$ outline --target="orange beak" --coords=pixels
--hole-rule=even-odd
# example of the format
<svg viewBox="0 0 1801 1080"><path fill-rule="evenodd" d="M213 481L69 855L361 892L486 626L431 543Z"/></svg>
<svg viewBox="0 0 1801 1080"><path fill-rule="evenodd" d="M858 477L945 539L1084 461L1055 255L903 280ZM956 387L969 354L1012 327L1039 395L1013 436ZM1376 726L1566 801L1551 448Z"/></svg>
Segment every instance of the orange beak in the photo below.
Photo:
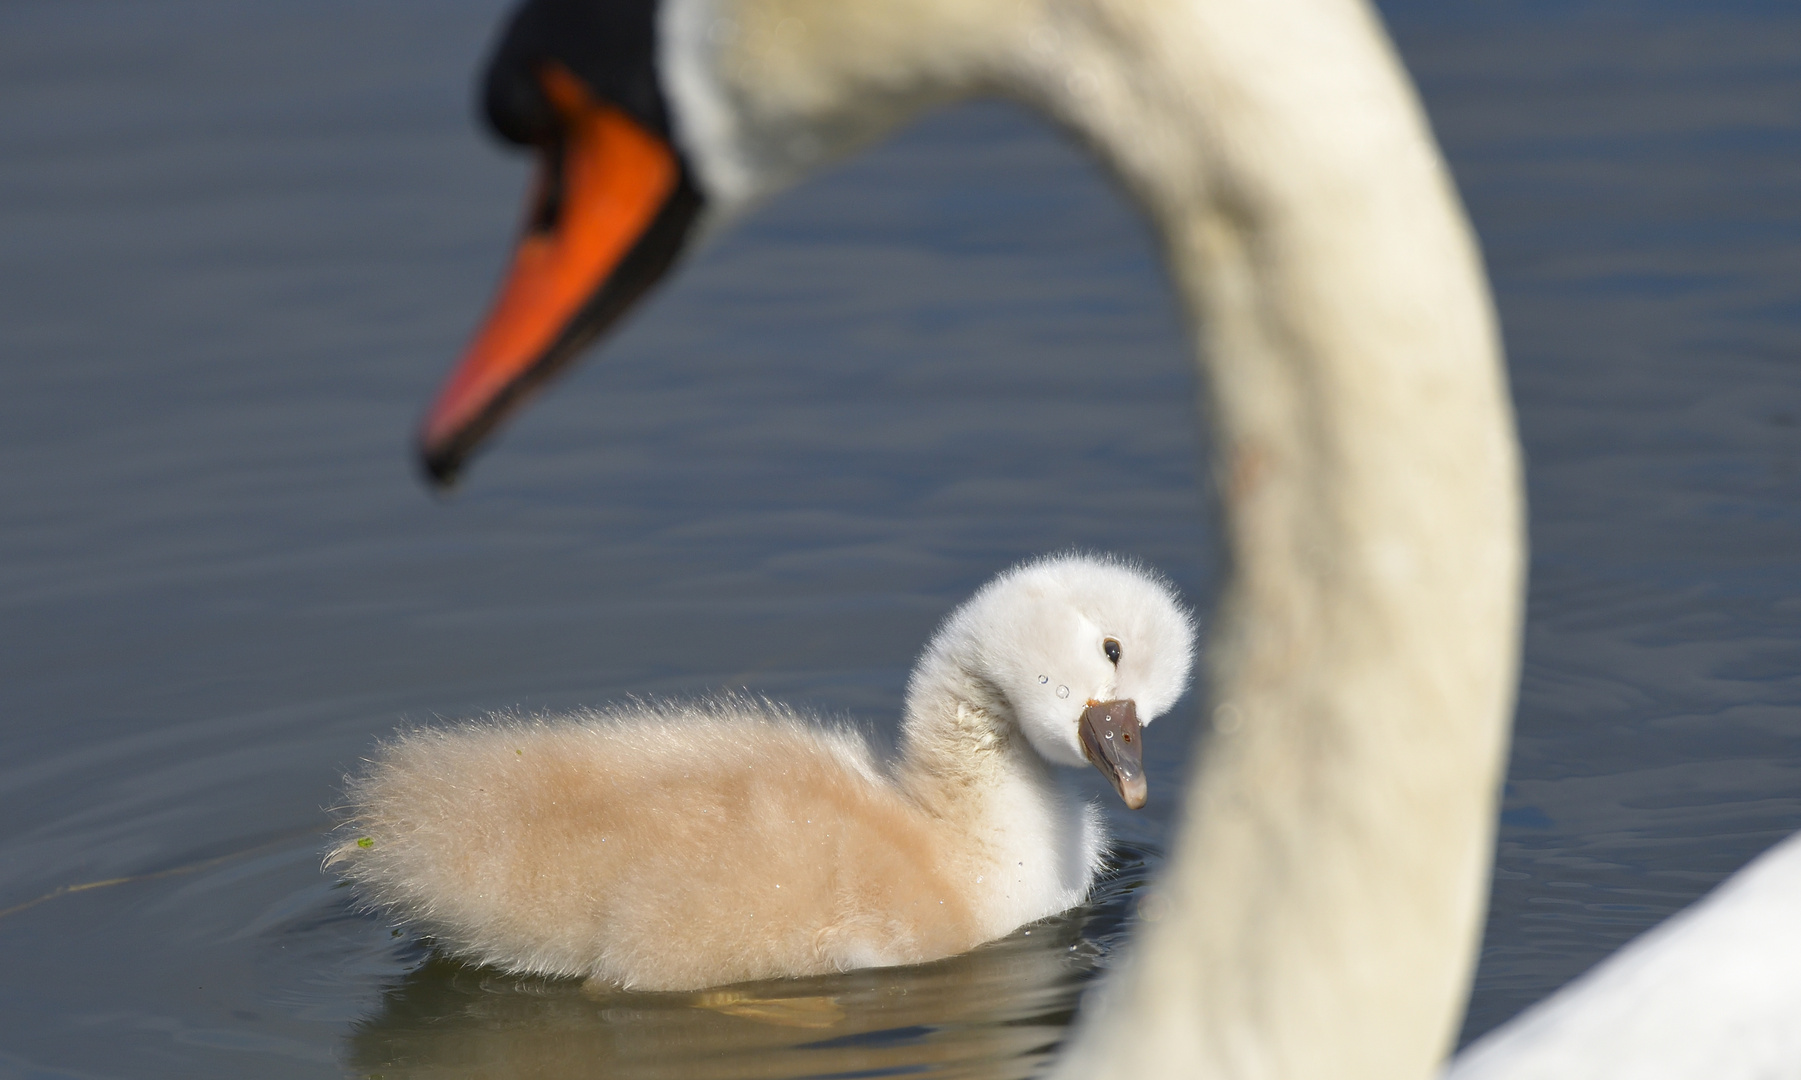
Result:
<svg viewBox="0 0 1801 1080"><path fill-rule="evenodd" d="M672 147L615 107L595 100L581 82L560 66L548 65L539 72L540 84L560 120L562 141L540 150L540 169L527 226L492 310L426 415L420 437L421 462L434 483L448 485L485 437L614 322L671 266L701 205Z"/></svg>

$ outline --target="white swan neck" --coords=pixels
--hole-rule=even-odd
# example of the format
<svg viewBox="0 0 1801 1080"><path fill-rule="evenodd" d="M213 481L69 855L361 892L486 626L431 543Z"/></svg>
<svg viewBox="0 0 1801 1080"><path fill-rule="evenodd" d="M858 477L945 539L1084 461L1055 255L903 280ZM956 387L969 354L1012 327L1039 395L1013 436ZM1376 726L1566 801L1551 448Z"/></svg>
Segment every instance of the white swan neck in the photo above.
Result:
<svg viewBox="0 0 1801 1080"><path fill-rule="evenodd" d="M1517 657L1523 543L1517 451L1487 289L1473 240L1416 102L1370 12L1354 0L1264 0L1258 3L1096 3L1088 5L1087 78L1040 83L1048 105L1101 149L1159 223L1171 266L1195 320L1232 570L1208 655L1221 730L1207 740L1167 877L1170 919L1146 927L1122 976L1084 1021L1059 1077L1180 1076L1424 1080L1450 1050L1479 939Z"/></svg>
<svg viewBox="0 0 1801 1080"><path fill-rule="evenodd" d="M705 53L691 96L709 96L723 122L683 136L716 202L728 209L880 134L924 104L990 89L1040 107L1094 147L1155 221L1196 333L1231 565L1210 654L1217 711L1233 730L1209 739L1167 877L1170 918L1147 927L1098 1009L1088 1008L1058 1077L1256 1077L1425 1080L1449 1047L1467 988L1486 895L1493 820L1517 659L1523 550L1519 467L1496 330L1476 247L1421 112L1371 10L1360 0L666 0L705 31L666 45Z"/></svg>

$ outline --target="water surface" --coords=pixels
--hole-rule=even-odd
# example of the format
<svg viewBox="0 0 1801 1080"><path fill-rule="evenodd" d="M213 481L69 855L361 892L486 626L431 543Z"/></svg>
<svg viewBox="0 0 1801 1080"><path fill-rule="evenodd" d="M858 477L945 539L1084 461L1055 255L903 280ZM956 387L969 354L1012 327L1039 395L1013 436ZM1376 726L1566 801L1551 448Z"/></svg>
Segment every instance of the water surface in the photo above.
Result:
<svg viewBox="0 0 1801 1080"><path fill-rule="evenodd" d="M699 254L617 339L521 419L451 501L425 496L404 454L416 412L471 327L500 269L525 169L472 133L468 87L499 5L471 0L309 4L15 0L0 18L0 836L0 1076L1021 1076L1045 1060L1086 980L1112 956L1166 838L1195 704L1151 728L1152 804L1108 815L1131 847L1098 904L968 957L921 969L744 989L733 999L596 994L449 965L355 906L317 866L340 779L384 732L434 718L740 687L860 721L889 739L908 665L939 617L989 575L1027 554L1078 546L1140 555L1205 605L1217 573L1186 345L1148 233L1087 162L1031 117L993 103L941 113L771 206ZM1801 581L1801 17L1781 6L1477 4L1450 13L1410 0L1386 8L1481 230L1496 283L1530 469L1534 552L1525 674L1487 943L1465 1034L1477 1034L1543 996L1800 825Z"/></svg>

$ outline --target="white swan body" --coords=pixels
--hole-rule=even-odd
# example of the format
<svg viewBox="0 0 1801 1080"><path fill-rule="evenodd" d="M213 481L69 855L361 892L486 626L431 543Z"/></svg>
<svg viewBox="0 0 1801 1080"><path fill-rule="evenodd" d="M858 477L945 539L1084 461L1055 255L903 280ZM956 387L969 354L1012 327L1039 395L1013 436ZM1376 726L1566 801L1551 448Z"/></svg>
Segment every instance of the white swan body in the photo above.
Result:
<svg viewBox="0 0 1801 1080"><path fill-rule="evenodd" d="M1639 937L1562 990L1466 1048L1446 1071L1445 1080L1638 1080L1801 1077L1801 962L1801 854L1801 834L1772 848L1698 902Z"/></svg>
<svg viewBox="0 0 1801 1080"><path fill-rule="evenodd" d="M548 719L504 719L401 734L350 787L351 821L330 859L371 900L427 931L449 952L516 972L582 977L644 990L694 989L754 979L920 962L954 954L1082 902L1106 842L1096 811L1060 787L1051 765L1105 764L1083 746L1082 726L1106 704L1138 717L1124 728L1094 731L1100 741L1135 739L1138 725L1169 709L1187 685L1193 642L1191 620L1164 583L1127 563L1066 555L1025 564L997 578L951 615L924 652L909 684L899 757L890 771L854 732L811 725L782 707L735 697L699 704L635 705Z"/></svg>

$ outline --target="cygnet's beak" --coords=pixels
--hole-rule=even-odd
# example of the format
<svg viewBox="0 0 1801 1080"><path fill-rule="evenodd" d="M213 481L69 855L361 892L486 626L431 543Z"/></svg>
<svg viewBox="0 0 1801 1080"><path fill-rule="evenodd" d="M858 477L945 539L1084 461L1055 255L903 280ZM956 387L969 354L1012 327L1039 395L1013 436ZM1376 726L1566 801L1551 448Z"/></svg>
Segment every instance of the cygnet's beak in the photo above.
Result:
<svg viewBox="0 0 1801 1080"><path fill-rule="evenodd" d="M1148 797L1148 787L1143 768L1141 730L1133 700L1116 700L1105 702L1089 702L1080 719L1079 728L1085 756L1113 785L1129 809L1143 808Z"/></svg>

